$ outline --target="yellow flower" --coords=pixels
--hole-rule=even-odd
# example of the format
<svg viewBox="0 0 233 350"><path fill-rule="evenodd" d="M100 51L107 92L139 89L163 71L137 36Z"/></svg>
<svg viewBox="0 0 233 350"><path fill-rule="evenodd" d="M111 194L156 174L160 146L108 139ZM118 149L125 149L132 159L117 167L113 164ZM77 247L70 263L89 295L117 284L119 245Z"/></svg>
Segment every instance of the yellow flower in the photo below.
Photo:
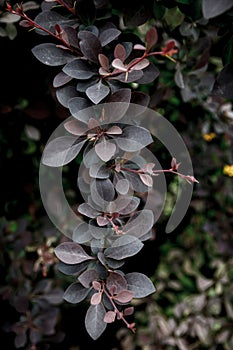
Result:
<svg viewBox="0 0 233 350"><path fill-rule="evenodd" d="M211 133L206 133L202 135L205 141L209 142L213 140L216 136L217 135L213 132Z"/></svg>
<svg viewBox="0 0 233 350"><path fill-rule="evenodd" d="M233 164L231 165L225 165L223 169L223 174L230 176L228 177L233 177Z"/></svg>

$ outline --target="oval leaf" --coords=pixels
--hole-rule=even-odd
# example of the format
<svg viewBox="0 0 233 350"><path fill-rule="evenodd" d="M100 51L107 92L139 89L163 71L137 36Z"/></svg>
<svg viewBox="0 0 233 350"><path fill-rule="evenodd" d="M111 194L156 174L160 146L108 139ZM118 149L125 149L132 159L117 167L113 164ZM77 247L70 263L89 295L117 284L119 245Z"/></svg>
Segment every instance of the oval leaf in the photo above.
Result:
<svg viewBox="0 0 233 350"><path fill-rule="evenodd" d="M69 76L73 78L79 79L82 80L88 79L95 75L95 72L93 72L89 64L86 62L80 59L76 59L71 62L67 63L63 68L63 72Z"/></svg>
<svg viewBox="0 0 233 350"><path fill-rule="evenodd" d="M102 303L100 303L96 305L90 305L89 309L88 307L87 313L85 319L85 324L87 331L91 337L95 340L100 337L100 336L104 331L107 325L104 321L105 313L105 309Z"/></svg>
<svg viewBox="0 0 233 350"><path fill-rule="evenodd" d="M141 273L137 273L136 272L132 273L129 273L125 275L128 285L128 289L133 292L134 296L134 298L142 298L148 296L148 295L153 293L156 291L154 286L150 279L145 275Z"/></svg>
<svg viewBox="0 0 233 350"><path fill-rule="evenodd" d="M100 158L102 160L105 162L109 161L114 155L116 150L116 145L113 143L105 140L101 142L98 142L95 146L95 151L96 153Z"/></svg>
<svg viewBox="0 0 233 350"><path fill-rule="evenodd" d="M62 49L51 43L43 43L34 47L32 50L33 55L41 62L46 65L51 66L58 66L66 64L74 59L74 56L69 53L65 50Z"/></svg>
<svg viewBox="0 0 233 350"><path fill-rule="evenodd" d="M67 164L73 160L78 154L86 141L86 140L80 142L76 144L73 143L76 141L76 138L68 136L63 136L57 138L53 140L47 145L46 146L43 153L42 162L45 165L53 167L58 167Z"/></svg>
<svg viewBox="0 0 233 350"><path fill-rule="evenodd" d="M110 91L109 87L105 85L104 85L101 81L91 86L86 90L86 94L89 98L94 104L98 104L101 101L108 95Z"/></svg>
<svg viewBox="0 0 233 350"><path fill-rule="evenodd" d="M87 296L90 291L90 288L85 288L78 282L74 282L67 288L63 296L64 300L65 300L70 303L75 304L80 302L84 300Z"/></svg>
<svg viewBox="0 0 233 350"><path fill-rule="evenodd" d="M105 252L106 257L111 258L118 260L124 259L124 258L132 256L136 254L142 249L143 245L143 244L140 240L135 237L127 235L124 235L117 239L112 245L112 246L106 249Z"/></svg>
<svg viewBox="0 0 233 350"><path fill-rule="evenodd" d="M67 264L77 264L82 262L85 261L94 259L93 257L89 256L79 244L72 242L64 242L55 248L54 252L58 259Z"/></svg>

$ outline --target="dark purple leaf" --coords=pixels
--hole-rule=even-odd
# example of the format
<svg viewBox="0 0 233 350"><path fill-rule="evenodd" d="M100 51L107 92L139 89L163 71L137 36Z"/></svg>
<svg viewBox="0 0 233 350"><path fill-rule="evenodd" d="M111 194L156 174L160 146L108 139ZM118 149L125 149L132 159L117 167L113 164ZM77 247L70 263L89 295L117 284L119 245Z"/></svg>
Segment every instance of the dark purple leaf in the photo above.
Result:
<svg viewBox="0 0 233 350"><path fill-rule="evenodd" d="M154 224L154 216L152 211L150 210L145 209L141 211L136 212L138 214L131 218L131 220L126 224L124 228L124 232L128 235L131 235L140 238L149 231L150 231Z"/></svg>
<svg viewBox="0 0 233 350"><path fill-rule="evenodd" d="M122 73L117 76L113 78L111 78L125 83L130 83L139 80L143 75L143 71L141 70L136 70L134 71L129 72L126 74L127 73Z"/></svg>
<svg viewBox="0 0 233 350"><path fill-rule="evenodd" d="M56 88L60 87L64 85L73 79L71 78L73 77L71 77L67 75L63 72L59 72L55 77L53 81L53 86Z"/></svg>
<svg viewBox="0 0 233 350"><path fill-rule="evenodd" d="M101 165L97 163L98 164L94 164L90 167L89 174L91 177L101 179L105 179L109 178L110 174L110 171L105 165Z"/></svg>
<svg viewBox="0 0 233 350"><path fill-rule="evenodd" d="M106 258L105 261L106 261L106 265L110 267L112 269L117 269L122 266L123 266L125 262L124 260L118 261L120 260L115 260L110 258Z"/></svg>
<svg viewBox="0 0 233 350"><path fill-rule="evenodd" d="M80 40L80 48L83 54L86 58L92 62L97 63L98 63L98 56L101 52L101 44L99 39L92 33L84 30L85 31L81 31L78 33L78 37Z"/></svg>
<svg viewBox="0 0 233 350"><path fill-rule="evenodd" d="M148 191L148 187L142 183L138 174L133 173L126 171L122 171L122 173L124 176L129 182L131 186L134 190L134 191L143 193Z"/></svg>
<svg viewBox="0 0 233 350"><path fill-rule="evenodd" d="M94 184L91 184L91 192L93 200L102 207L103 201L103 200L109 202L113 200L115 195L115 191L114 187L112 183L109 179L105 179L101 180L97 179Z"/></svg>
<svg viewBox="0 0 233 350"><path fill-rule="evenodd" d="M62 303L63 295L64 291L58 288L56 288L54 289L48 293L45 294L41 296L41 299L45 299L49 304L53 305L57 305L61 303Z"/></svg>
<svg viewBox="0 0 233 350"><path fill-rule="evenodd" d="M157 67L152 63L150 63L144 70L143 68L143 73L142 77L138 78L136 82L140 84L148 84L152 82L158 77L160 73Z"/></svg>
<svg viewBox="0 0 233 350"><path fill-rule="evenodd" d="M155 27L151 27L153 28L150 28L146 34L145 41L146 39L147 49L148 51L157 43L158 39L158 35L157 31Z"/></svg>
<svg viewBox="0 0 233 350"><path fill-rule="evenodd" d="M73 232L72 238L74 242L81 244L82 244L86 243L90 241L92 237L91 232L87 229L87 225L86 223L82 223L76 227Z"/></svg>
<svg viewBox="0 0 233 350"><path fill-rule="evenodd" d="M35 17L34 21L42 27L54 33L55 33L55 26L57 25L61 26L72 25L78 24L76 19L69 19L65 17L54 11L47 10L41 12ZM49 35L43 31L39 29L36 29L36 33L37 32L41 35Z"/></svg>
<svg viewBox="0 0 233 350"><path fill-rule="evenodd" d="M62 32L63 30L67 39L67 42L73 47L79 49L79 44L78 40L77 31L76 29L70 26L64 25L66 26L62 26Z"/></svg>
<svg viewBox="0 0 233 350"><path fill-rule="evenodd" d="M114 50L114 57L120 59L123 63L126 59L126 55L127 57L125 47L121 44L117 44Z"/></svg>
<svg viewBox="0 0 233 350"><path fill-rule="evenodd" d="M108 44L117 38L121 33L117 28L110 28L101 32L99 38L102 47L106 46Z"/></svg>
<svg viewBox="0 0 233 350"><path fill-rule="evenodd" d="M20 313L24 313L28 310L29 304L29 302L28 297L24 296L19 296L21 295L17 296L16 296L13 301L14 306L16 310Z"/></svg>
<svg viewBox="0 0 233 350"><path fill-rule="evenodd" d="M145 275L141 273L137 273L136 272L132 273L129 273L125 275L126 281L127 279L128 289L134 293L134 298L143 298L155 292L156 291L154 286L150 279Z"/></svg>
<svg viewBox="0 0 233 350"><path fill-rule="evenodd" d="M213 18L222 14L231 8L232 8L233 5L232 0L202 0L202 10L204 18L208 19Z"/></svg>
<svg viewBox="0 0 233 350"><path fill-rule="evenodd" d="M143 148L153 142L150 132L146 129L142 127L136 126L128 126L123 129L123 133L117 138L115 140L118 146L123 150L129 152L133 152L141 150Z"/></svg>
<svg viewBox="0 0 233 350"><path fill-rule="evenodd" d="M95 76L94 76L90 79L86 80L82 80L78 81L76 86L76 90L80 92L84 92L88 89L87 88L97 83L100 80Z"/></svg>
<svg viewBox="0 0 233 350"><path fill-rule="evenodd" d="M99 305L97 304L101 303L102 296L102 292L97 292L93 294L90 301L91 305Z"/></svg>
<svg viewBox="0 0 233 350"><path fill-rule="evenodd" d="M115 241L113 242L112 246L106 249L105 252L105 256L111 258L118 260L124 259L124 258L132 256L136 254L142 249L143 245L143 244L140 240L135 237L127 235L123 235Z"/></svg>
<svg viewBox="0 0 233 350"><path fill-rule="evenodd" d="M51 66L58 66L66 64L71 61L74 60L74 56L69 53L65 50L62 49L51 43L43 43L34 47L32 50L33 55L41 62L46 65Z"/></svg>
<svg viewBox="0 0 233 350"><path fill-rule="evenodd" d="M141 106L146 107L148 106L150 101L150 97L146 94L142 92L138 91L133 91L131 95L131 100L129 101L133 104L137 104ZM141 114L145 110L146 108L143 109L139 108Z"/></svg>
<svg viewBox="0 0 233 350"><path fill-rule="evenodd" d="M114 287L115 287L115 293L118 293L123 290L127 289L127 283L126 279L119 273L117 272L110 272L109 275L106 280L106 284L109 291Z"/></svg>
<svg viewBox="0 0 233 350"><path fill-rule="evenodd" d="M104 322L108 323L112 323L114 322L116 317L116 313L113 311L107 311L104 317Z"/></svg>
<svg viewBox="0 0 233 350"><path fill-rule="evenodd" d="M56 247L54 251L59 260L67 264L77 264L82 262L85 261L94 259L94 258L88 255L80 245L74 242L64 242L60 244L60 245Z"/></svg>
<svg viewBox="0 0 233 350"><path fill-rule="evenodd" d="M81 80L89 79L90 78L96 74L96 72L92 70L92 68L87 62L80 59L75 59L68 63L63 67L63 72L70 76L70 77L75 78Z"/></svg>
<svg viewBox="0 0 233 350"><path fill-rule="evenodd" d="M89 288L92 284L92 282L97 280L99 278L99 274L98 274L97 270L93 269L89 269L85 271L78 277L79 282L86 288Z"/></svg>
<svg viewBox="0 0 233 350"><path fill-rule="evenodd" d="M212 90L211 94L215 96L220 96L229 99L233 98L233 62L228 64L220 71L220 72L217 77Z"/></svg>
<svg viewBox="0 0 233 350"><path fill-rule="evenodd" d="M85 319L85 324L87 331L91 337L95 340L103 333L105 329L107 324L104 321L104 317L106 312L104 307L102 303L97 304L99 305L92 305L88 308L87 313Z"/></svg>
<svg viewBox="0 0 233 350"><path fill-rule="evenodd" d="M105 140L103 141L96 143L95 147L95 151L96 153L100 158L102 160L105 162L109 161L114 155L116 150L116 145L113 143Z"/></svg>
<svg viewBox="0 0 233 350"><path fill-rule="evenodd" d="M67 275L78 275L86 269L89 263L89 261L84 261L84 262L77 264L66 264L62 262L59 262L58 265L58 270L64 274Z"/></svg>
<svg viewBox="0 0 233 350"><path fill-rule="evenodd" d="M67 302L74 304L78 303L84 300L87 296L91 289L92 288L86 288L82 286L79 282L75 282L71 284L66 290L63 297Z"/></svg>
<svg viewBox="0 0 233 350"><path fill-rule="evenodd" d="M131 301L134 296L134 293L131 291L127 290L124 290L120 291L115 297L114 295L114 300L116 300L118 302L123 303L127 303Z"/></svg>
<svg viewBox="0 0 233 350"><path fill-rule="evenodd" d="M61 105L67 108L68 108L68 104L69 100L73 98L78 96L79 95L76 90L74 86L65 86L56 90L56 96Z"/></svg>
<svg viewBox="0 0 233 350"><path fill-rule="evenodd" d="M91 106L91 104L87 99L80 97L75 97L71 99L70 98L68 105L68 107L72 115L73 116L78 119L82 116L82 110L87 108Z"/></svg>
<svg viewBox="0 0 233 350"><path fill-rule="evenodd" d="M74 137L70 136L62 136L53 140L47 144L44 150L42 159L42 163L45 165L53 167L58 167L63 166L67 164L73 160L78 154L86 141L86 140L80 142L75 144L76 140L78 140Z"/></svg>
<svg viewBox="0 0 233 350"><path fill-rule="evenodd" d="M137 197L131 197L123 196L119 196L116 200L115 202L116 206L116 211L120 213L122 215L127 215L135 211L140 203L140 199Z"/></svg>
<svg viewBox="0 0 233 350"><path fill-rule="evenodd" d="M133 46L132 42L122 42L121 44L123 45L126 51L126 58L128 58L132 51L133 47Z"/></svg>
<svg viewBox="0 0 233 350"><path fill-rule="evenodd" d="M109 87L103 84L101 80L99 82L87 88L86 93L86 94L89 98L94 104L98 104L101 101L108 95L110 91Z"/></svg>

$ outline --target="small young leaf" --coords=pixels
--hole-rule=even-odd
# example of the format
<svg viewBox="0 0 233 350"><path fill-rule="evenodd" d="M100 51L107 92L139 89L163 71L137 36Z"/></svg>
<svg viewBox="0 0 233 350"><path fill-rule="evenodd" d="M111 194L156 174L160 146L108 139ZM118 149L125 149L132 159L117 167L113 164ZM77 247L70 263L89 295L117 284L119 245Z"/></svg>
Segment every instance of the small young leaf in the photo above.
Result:
<svg viewBox="0 0 233 350"><path fill-rule="evenodd" d="M114 322L116 317L116 313L113 311L107 311L104 317L104 322L108 323L112 323Z"/></svg>
<svg viewBox="0 0 233 350"><path fill-rule="evenodd" d="M145 39L147 44L147 48L148 52L153 46L155 46L158 40L158 35L157 31L155 27L153 27L149 29L146 35L146 38Z"/></svg>
<svg viewBox="0 0 233 350"><path fill-rule="evenodd" d="M132 315L134 311L134 307L127 307L129 308L125 308L123 312L123 315L126 316Z"/></svg>
<svg viewBox="0 0 233 350"><path fill-rule="evenodd" d="M64 242L55 248L54 252L58 259L67 264L77 264L87 260L91 260L95 258L89 256L79 244L72 242Z"/></svg>
<svg viewBox="0 0 233 350"><path fill-rule="evenodd" d="M102 54L99 54L98 56L99 62L101 65L101 66L104 70L108 72L109 70L109 61L108 57Z"/></svg>
<svg viewBox="0 0 233 350"><path fill-rule="evenodd" d="M127 68L122 61L118 58L114 59L112 62L112 66L117 69L121 71L126 72L127 70Z"/></svg>
<svg viewBox="0 0 233 350"><path fill-rule="evenodd" d="M85 324L87 331L91 337L95 340L103 333L105 329L107 324L104 321L104 317L106 312L104 307L102 303L97 304L99 305L92 305L88 308L87 313L85 319Z"/></svg>
<svg viewBox="0 0 233 350"><path fill-rule="evenodd" d="M143 244L140 240L135 237L127 235L124 235L117 239L112 245L112 246L106 249L105 252L106 257L112 258L117 260L121 260L127 257L128 257L132 256L136 254L142 249L143 245Z"/></svg>
<svg viewBox="0 0 233 350"><path fill-rule="evenodd" d="M134 296L134 293L131 291L127 290L123 290L118 293L118 294L114 296L114 300L116 300L118 302L123 303L127 303L131 301Z"/></svg>
<svg viewBox="0 0 233 350"><path fill-rule="evenodd" d="M126 280L120 273L116 272L112 271L114 272L110 272L109 275L106 280L106 284L109 291L113 288L111 287L115 287L115 293L119 293L122 290L126 290L127 288L127 282Z"/></svg>
<svg viewBox="0 0 233 350"><path fill-rule="evenodd" d="M109 161L114 155L116 150L116 145L113 143L105 140L101 142L98 142L95 146L95 151L96 153L100 158L102 160L105 162Z"/></svg>
<svg viewBox="0 0 233 350"><path fill-rule="evenodd" d="M120 59L121 62L124 62L125 61L127 56L126 51L123 45L119 44L117 44L114 50L114 56L115 58Z"/></svg>
<svg viewBox="0 0 233 350"><path fill-rule="evenodd" d="M134 298L143 298L155 292L156 291L154 286L150 279L145 275L141 273L137 273L135 272L133 273L129 273L125 275L128 285L128 289L134 293Z"/></svg>
<svg viewBox="0 0 233 350"><path fill-rule="evenodd" d="M97 292L98 293L94 293L92 296L90 301L91 305L97 305L101 302L102 296L102 292Z"/></svg>
<svg viewBox="0 0 233 350"><path fill-rule="evenodd" d="M93 281L92 284L93 288L98 291L102 290L101 289L101 285L100 282L96 281Z"/></svg>
<svg viewBox="0 0 233 350"><path fill-rule="evenodd" d="M101 101L108 95L110 91L109 87L103 84L102 81L99 81L99 82L87 88L86 93L86 94L89 98L94 104L97 104Z"/></svg>
<svg viewBox="0 0 233 350"><path fill-rule="evenodd" d="M66 290L63 297L67 302L74 304L78 303L84 300L87 296L90 291L90 288L84 288L79 282L75 282L71 284Z"/></svg>
<svg viewBox="0 0 233 350"><path fill-rule="evenodd" d="M106 226L109 222L108 218L102 216L98 216L97 219L97 224L102 227L102 226Z"/></svg>
<svg viewBox="0 0 233 350"><path fill-rule="evenodd" d="M66 122L65 121L64 127L67 131L74 135L79 136L84 135L87 130L87 128L85 124L77 120L73 119Z"/></svg>
<svg viewBox="0 0 233 350"><path fill-rule="evenodd" d="M119 127L115 125L115 126L110 127L106 132L106 134L113 135L118 135L122 134L122 129Z"/></svg>
<svg viewBox="0 0 233 350"><path fill-rule="evenodd" d="M151 187L153 186L153 180L151 176L147 174L139 174L139 176L142 181L146 186Z"/></svg>

